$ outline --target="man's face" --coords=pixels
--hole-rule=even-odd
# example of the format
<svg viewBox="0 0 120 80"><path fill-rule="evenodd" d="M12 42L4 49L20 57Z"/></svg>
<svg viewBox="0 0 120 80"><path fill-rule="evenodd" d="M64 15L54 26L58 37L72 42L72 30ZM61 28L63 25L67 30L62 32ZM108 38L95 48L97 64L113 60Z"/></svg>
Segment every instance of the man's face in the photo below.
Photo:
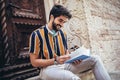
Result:
<svg viewBox="0 0 120 80"><path fill-rule="evenodd" d="M63 24L68 21L68 18L65 16L58 16L60 17L56 17L53 21L52 24L53 30L57 31L56 32L60 30L61 27L63 27Z"/></svg>

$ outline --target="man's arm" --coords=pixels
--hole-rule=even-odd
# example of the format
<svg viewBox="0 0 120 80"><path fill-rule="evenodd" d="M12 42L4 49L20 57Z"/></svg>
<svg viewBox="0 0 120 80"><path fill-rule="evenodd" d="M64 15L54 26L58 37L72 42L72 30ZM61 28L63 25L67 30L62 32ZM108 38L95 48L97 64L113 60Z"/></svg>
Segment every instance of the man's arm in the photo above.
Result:
<svg viewBox="0 0 120 80"><path fill-rule="evenodd" d="M32 66L37 67L46 67L54 64L55 59L54 58L50 59L40 59L39 60L38 55L31 53L30 54L30 59Z"/></svg>
<svg viewBox="0 0 120 80"><path fill-rule="evenodd" d="M35 67L46 67L54 64L55 58L49 59L40 59L39 60L38 55L31 53L30 54L30 58L31 64ZM59 64L63 64L66 60L70 59L70 56L68 55L62 55L64 56L60 56L56 58L56 60L58 63Z"/></svg>

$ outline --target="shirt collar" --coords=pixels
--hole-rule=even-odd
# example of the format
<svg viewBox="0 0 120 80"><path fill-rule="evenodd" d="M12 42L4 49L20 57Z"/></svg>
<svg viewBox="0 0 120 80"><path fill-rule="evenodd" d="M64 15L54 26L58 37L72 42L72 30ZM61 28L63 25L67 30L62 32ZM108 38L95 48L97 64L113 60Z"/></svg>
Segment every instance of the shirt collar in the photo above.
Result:
<svg viewBox="0 0 120 80"><path fill-rule="evenodd" d="M54 32L53 32L49 29L47 24L46 23L46 27L48 31L48 33L49 33L54 36L57 36L58 34L58 33L57 31L54 35Z"/></svg>

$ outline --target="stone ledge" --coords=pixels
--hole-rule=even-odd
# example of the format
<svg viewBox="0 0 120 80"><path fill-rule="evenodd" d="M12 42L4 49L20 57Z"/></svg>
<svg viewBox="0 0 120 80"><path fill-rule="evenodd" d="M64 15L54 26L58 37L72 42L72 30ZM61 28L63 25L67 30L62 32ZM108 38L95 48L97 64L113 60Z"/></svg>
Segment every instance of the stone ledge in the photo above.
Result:
<svg viewBox="0 0 120 80"><path fill-rule="evenodd" d="M78 74L77 74L81 79L82 80L96 80L94 78L94 74L93 76L92 71L89 71L84 73ZM40 76L37 76L30 78L24 80L43 80L38 77Z"/></svg>
<svg viewBox="0 0 120 80"><path fill-rule="evenodd" d="M81 74L77 74L81 79L82 80L95 80L94 76L92 72L93 71L89 71ZM111 76L112 80L120 80L120 72L109 72L110 76ZM38 77L40 76L37 76L30 78L24 80L43 80Z"/></svg>
<svg viewBox="0 0 120 80"><path fill-rule="evenodd" d="M120 80L120 72L109 72L110 76L111 76L112 80Z"/></svg>
<svg viewBox="0 0 120 80"><path fill-rule="evenodd" d="M92 72L93 71L90 71L82 74L78 74L78 75L81 79L82 80L95 80L95 78ZM110 77L111 75L111 80L120 80L120 72L109 72Z"/></svg>

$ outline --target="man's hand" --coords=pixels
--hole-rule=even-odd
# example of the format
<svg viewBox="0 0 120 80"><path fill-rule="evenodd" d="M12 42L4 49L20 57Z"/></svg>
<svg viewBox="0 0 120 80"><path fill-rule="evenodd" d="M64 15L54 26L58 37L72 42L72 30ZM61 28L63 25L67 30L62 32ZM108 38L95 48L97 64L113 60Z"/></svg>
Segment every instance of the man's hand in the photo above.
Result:
<svg viewBox="0 0 120 80"><path fill-rule="evenodd" d="M83 61L81 60L77 60L72 63L76 65L81 63Z"/></svg>
<svg viewBox="0 0 120 80"><path fill-rule="evenodd" d="M68 55L64 55L62 56L56 57L56 61L60 64L63 64L66 60L70 59L70 56Z"/></svg>

